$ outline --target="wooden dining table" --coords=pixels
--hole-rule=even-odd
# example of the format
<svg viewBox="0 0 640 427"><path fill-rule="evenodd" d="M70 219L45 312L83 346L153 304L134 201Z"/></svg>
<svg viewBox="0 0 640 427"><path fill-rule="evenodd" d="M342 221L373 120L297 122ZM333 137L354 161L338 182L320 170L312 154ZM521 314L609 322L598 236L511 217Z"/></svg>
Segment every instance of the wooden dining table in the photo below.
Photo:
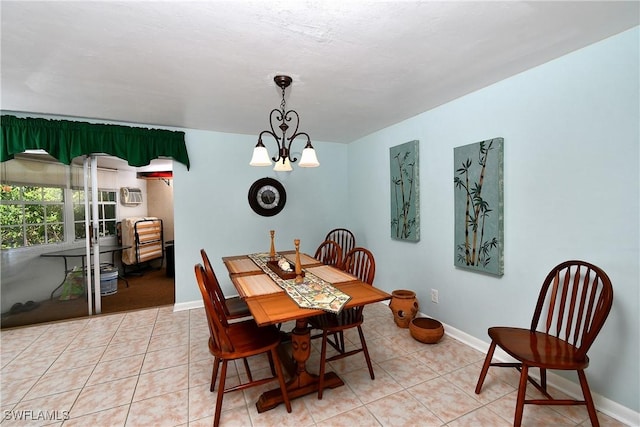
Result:
<svg viewBox="0 0 640 427"><path fill-rule="evenodd" d="M295 321L295 327L290 333L292 356L285 354L282 361L291 378L287 383L288 394L291 399L317 392L319 377L307 370L306 364L311 352L311 336L308 318L325 313L322 309L302 308L267 274L248 255L228 256L222 258L231 280L241 297L245 300L254 319L259 326L275 325L290 321ZM354 276L332 266L325 265L309 255L300 253L300 264L305 274L310 273L322 279L349 296L350 300L344 305L343 309L379 302L391 299L391 295L360 280ZM259 413L274 408L284 401L280 389L276 388L263 393L256 404ZM335 372L326 372L324 379L324 388L335 388L345 384ZM296 256L295 251L278 252L293 264ZM293 362L287 364L286 357Z"/></svg>

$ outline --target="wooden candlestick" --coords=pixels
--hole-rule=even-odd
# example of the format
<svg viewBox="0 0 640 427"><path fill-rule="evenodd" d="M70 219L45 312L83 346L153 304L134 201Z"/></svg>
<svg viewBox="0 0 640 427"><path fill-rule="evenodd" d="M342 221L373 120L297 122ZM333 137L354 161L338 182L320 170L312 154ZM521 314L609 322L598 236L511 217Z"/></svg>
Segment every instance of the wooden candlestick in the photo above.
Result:
<svg viewBox="0 0 640 427"><path fill-rule="evenodd" d="M274 238L275 232L274 230L270 230L271 243L270 248L270 258L271 260L275 260L276 253L275 251Z"/></svg>
<svg viewBox="0 0 640 427"><path fill-rule="evenodd" d="M295 261L295 272L296 274L295 283L303 283L303 282L300 257L299 249L300 239L295 239L294 242L296 254Z"/></svg>

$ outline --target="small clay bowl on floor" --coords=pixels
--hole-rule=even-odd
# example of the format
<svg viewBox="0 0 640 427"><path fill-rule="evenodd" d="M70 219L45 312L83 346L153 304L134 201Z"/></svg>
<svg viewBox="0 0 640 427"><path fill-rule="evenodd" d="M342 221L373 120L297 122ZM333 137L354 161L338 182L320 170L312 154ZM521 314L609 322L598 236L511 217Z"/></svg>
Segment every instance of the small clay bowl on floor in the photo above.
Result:
<svg viewBox="0 0 640 427"><path fill-rule="evenodd" d="M415 318L410 322L409 327L411 335L413 338L421 342L429 344L437 343L444 335L444 328L441 322L435 319L424 317Z"/></svg>

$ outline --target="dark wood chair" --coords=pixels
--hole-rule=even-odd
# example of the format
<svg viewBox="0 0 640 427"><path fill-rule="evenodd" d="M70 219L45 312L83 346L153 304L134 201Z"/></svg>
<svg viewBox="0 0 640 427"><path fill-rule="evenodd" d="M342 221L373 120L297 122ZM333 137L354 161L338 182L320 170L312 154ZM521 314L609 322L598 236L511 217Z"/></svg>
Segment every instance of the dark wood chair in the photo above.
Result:
<svg viewBox="0 0 640 427"><path fill-rule="evenodd" d="M520 371L520 379L514 421L514 426L521 426L524 404L555 405L586 405L592 426L599 426L596 411L584 371L589 364L588 351L602 327L612 307L613 291L610 279L605 272L596 266L583 261L566 261L554 267L543 282L531 324L530 329L507 327L492 327L488 329L491 343L475 389L476 394L480 394L489 366L514 367ZM576 370L585 400L554 399L547 391L546 370ZM509 363L492 363L492 358L497 345L518 362ZM531 382L547 399L525 399L527 382ZM530 368L540 368L540 379L539 383L528 374Z"/></svg>
<svg viewBox="0 0 640 427"><path fill-rule="evenodd" d="M250 311L245 301L238 296L226 298L220 286L214 271L205 250L201 249L200 251L206 275L212 285L213 290L216 294L218 299L224 302L222 307L226 315L227 319L237 319L251 316Z"/></svg>
<svg viewBox="0 0 640 427"><path fill-rule="evenodd" d="M344 256L355 247L356 243L354 234L350 230L343 228L337 228L332 230L326 235L325 240L330 240L334 241L341 247L343 256ZM340 264L344 265L344 258Z"/></svg>
<svg viewBox="0 0 640 427"><path fill-rule="evenodd" d="M330 240L326 240L320 244L315 253L314 258L320 261L324 264L334 266L341 269L343 259L342 254L342 250L340 246L337 242Z"/></svg>
<svg viewBox="0 0 640 427"><path fill-rule="evenodd" d="M281 365L278 356L277 348L280 343L280 333L274 326L258 327L253 319L229 323L223 308L223 303L212 289L202 265L197 263L194 269L199 288L201 292L204 304L210 332L209 349L214 358L212 381L212 388L216 378L219 364L221 368L213 426L219 426L224 393L261 385L271 381L278 380L287 412L291 412L291 405L288 395ZM261 354L267 354L271 365L275 370L275 376L254 380L248 371L248 381L232 387L225 388L228 361L243 359Z"/></svg>
<svg viewBox="0 0 640 427"><path fill-rule="evenodd" d="M363 352L368 368L371 379L375 379L373 368L362 329L363 317L363 305L343 310L338 314L328 313L310 318L309 322L312 328L321 330L323 332L311 338L321 337L322 339L319 379L318 399L322 399L324 384L325 363ZM372 285L375 275L375 260L373 254L367 249L358 247L351 250L345 258L345 270L357 277L362 281ZM357 328L361 347L346 352L344 341L344 331L353 328ZM327 359L327 343L336 349L339 353Z"/></svg>

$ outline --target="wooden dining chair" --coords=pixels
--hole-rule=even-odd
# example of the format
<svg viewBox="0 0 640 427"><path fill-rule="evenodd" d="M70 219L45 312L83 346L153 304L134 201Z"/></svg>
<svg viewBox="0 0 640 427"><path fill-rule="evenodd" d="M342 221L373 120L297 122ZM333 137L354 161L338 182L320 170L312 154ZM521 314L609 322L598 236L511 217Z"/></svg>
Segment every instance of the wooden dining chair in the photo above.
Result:
<svg viewBox="0 0 640 427"><path fill-rule="evenodd" d="M343 256L344 256L355 247L356 243L355 237L353 233L349 230L344 228L337 228L328 232L324 240L330 240L334 241L341 247ZM344 258L340 264L344 265Z"/></svg>
<svg viewBox="0 0 640 427"><path fill-rule="evenodd" d="M345 271L357 277L362 281L371 285L372 285L375 277L375 259L372 253L367 248L357 247L347 253L344 258L344 263L343 267Z"/></svg>
<svg viewBox="0 0 640 427"><path fill-rule="evenodd" d="M261 385L271 381L278 380L287 412L292 411L277 350L280 343L280 332L273 326L259 327L253 319L229 323L223 308L223 302L217 297L217 293L212 290L207 278L205 270L201 264L196 264L194 269L199 288L201 292L205 308L210 334L208 345L211 353L214 357L212 385L215 381L219 365L221 365L220 379L218 389L213 426L219 426L224 393ZM255 380L249 374L246 382L227 388L225 386L228 362L254 356L267 353L271 365L275 370L275 375Z"/></svg>
<svg viewBox="0 0 640 427"><path fill-rule="evenodd" d="M206 288L211 294L211 298L214 304L220 304L220 309L224 312L225 316L228 321L233 321L251 316L251 314L245 302L238 297L225 298L218 280L205 251L201 248L201 254L204 266ZM218 366L221 362L219 359L214 367L210 387L210 392L214 391L217 378ZM252 374L247 359L243 358L244 367L249 380L252 380ZM271 364L271 371L275 376L275 370Z"/></svg>
<svg viewBox="0 0 640 427"><path fill-rule="evenodd" d="M318 260L324 264L334 266L341 269L343 259L342 254L342 250L340 246L337 242L330 240L326 240L320 244L315 253L314 258Z"/></svg>
<svg viewBox="0 0 640 427"><path fill-rule="evenodd" d="M489 366L514 367L520 371L520 377L514 421L514 426L521 426L524 404L549 405L586 405L592 426L599 425L593 401L584 371L589 364L588 351L602 327L612 307L613 291L610 279L605 272L595 265L582 261L566 261L554 267L544 280L529 329L509 327L492 327L488 329L491 343L475 389L476 394L480 394ZM555 399L547 392L546 370L576 370L578 376L584 400ZM492 363L492 358L497 345L517 361L508 363ZM527 382L531 382L547 399L525 399ZM529 375L529 368L540 368L540 379L539 383Z"/></svg>
<svg viewBox="0 0 640 427"><path fill-rule="evenodd" d="M318 329L323 332L311 338L322 337L319 379L318 399L322 399L324 384L325 363L340 359L362 352L368 367L371 379L375 379L374 372L362 328L364 305L343 310L338 314L327 313L310 318L309 322L313 329ZM373 255L368 249L358 247L351 250L345 258L345 271L354 275L364 282L372 285L375 277L375 260ZM346 351L344 340L344 330L356 328L360 339L361 347ZM331 357L327 358L327 343L339 352Z"/></svg>
<svg viewBox="0 0 640 427"><path fill-rule="evenodd" d="M209 279L213 289L219 300L224 302L222 307L228 319L237 319L251 316L250 311L245 301L238 296L226 298L219 283L205 250L201 249L200 251L206 275Z"/></svg>

